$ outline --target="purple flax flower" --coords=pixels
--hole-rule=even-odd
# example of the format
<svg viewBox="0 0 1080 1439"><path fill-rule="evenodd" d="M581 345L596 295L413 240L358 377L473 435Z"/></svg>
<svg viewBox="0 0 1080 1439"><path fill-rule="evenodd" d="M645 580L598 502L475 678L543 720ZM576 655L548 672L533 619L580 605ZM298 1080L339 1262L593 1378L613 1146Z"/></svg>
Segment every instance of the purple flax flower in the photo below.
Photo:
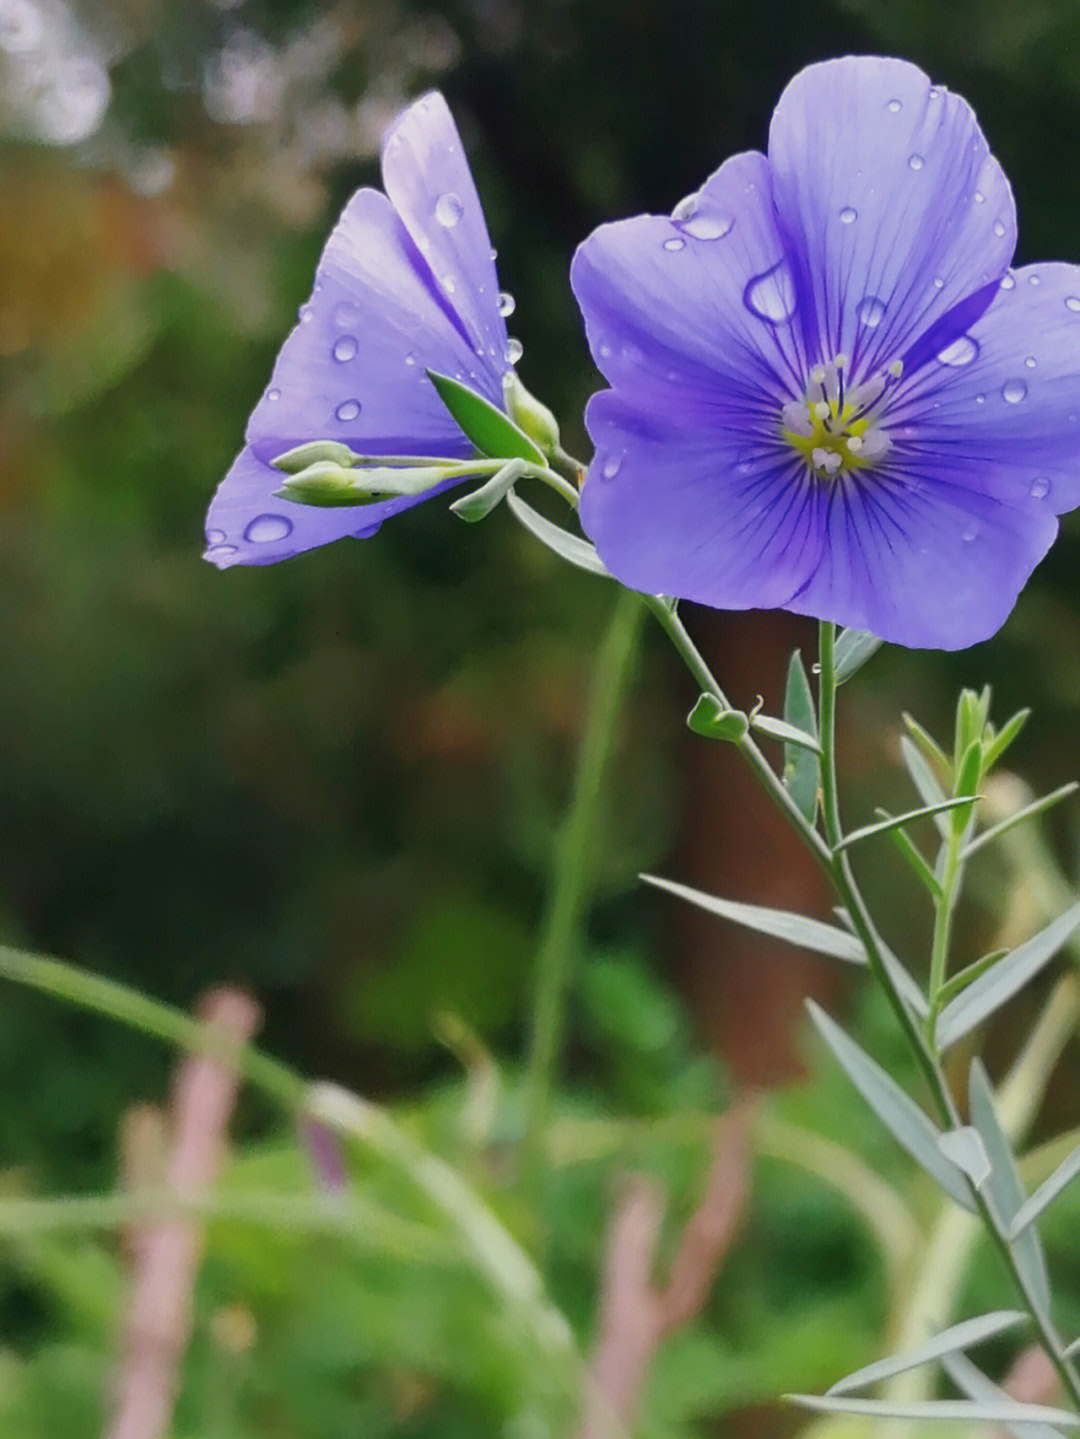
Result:
<svg viewBox="0 0 1080 1439"><path fill-rule="evenodd" d="M512 363L489 237L458 134L442 96L431 92L412 105L387 134L381 159L386 194L361 188L348 203L318 263L313 293L280 351L269 386L250 417L244 447L218 489L207 514L207 558L219 566L270 563L345 536L369 537L386 518L459 481L449 480L422 495L401 496L355 508L317 508L274 498L285 477L270 462L297 445L317 440L341 441L360 454L468 457L474 449L453 420L425 374L426 368L458 378L502 408L504 378Z"/></svg>
<svg viewBox="0 0 1080 1439"><path fill-rule="evenodd" d="M1056 515L1080 504L1080 268L1044 263L1009 272L1016 236L1013 195L968 106L905 61L850 57L808 67L788 85L773 116L767 152L733 156L669 217L642 216L601 227L578 249L571 275L596 363L612 387L591 400L586 419L597 450L582 494L581 520L608 568L628 585L729 609L782 608L844 623L911 647L963 648L994 633L1057 533Z"/></svg>

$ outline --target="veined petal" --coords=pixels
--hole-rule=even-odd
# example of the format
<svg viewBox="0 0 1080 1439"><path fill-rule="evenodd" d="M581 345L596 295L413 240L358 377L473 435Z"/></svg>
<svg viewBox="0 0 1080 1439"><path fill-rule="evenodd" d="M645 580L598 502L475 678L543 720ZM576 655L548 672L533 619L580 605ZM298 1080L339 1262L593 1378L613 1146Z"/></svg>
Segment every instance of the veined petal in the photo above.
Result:
<svg viewBox="0 0 1080 1439"><path fill-rule="evenodd" d="M989 150L970 107L906 61L871 57L850 57L809 66L793 79L781 97L771 124L768 152L781 228L789 237L800 285L810 298L802 312L807 344L820 360L847 353L857 373L868 373L898 358L924 359L911 348L932 325L940 348L973 322L994 296L992 287L1008 267L1016 241L1015 209L1009 183ZM956 306L964 306L952 328L947 318Z"/></svg>
<svg viewBox="0 0 1080 1439"><path fill-rule="evenodd" d="M601 373L624 395L652 396L656 404L711 409L728 397L740 406L766 400L774 414L779 403L801 393L806 365L794 320L797 303L783 242L775 223L768 161L755 151L728 159L697 195L675 209L677 218L645 216L601 226L578 249L571 268L571 284L585 319L590 348Z"/></svg>
<svg viewBox="0 0 1080 1439"><path fill-rule="evenodd" d="M1029 503L1059 514L1080 504L1080 266L1055 263L1028 266L1008 275L992 305L966 334L941 352L940 357L899 390L888 417L897 434L908 434L903 446L930 462L934 455L945 457L953 472L968 474L970 486L1018 504Z"/></svg>
<svg viewBox="0 0 1080 1439"><path fill-rule="evenodd" d="M238 564L269 564L344 537L367 538L377 531L383 520L430 497L436 490L417 496L398 497L358 507L326 508L310 506L275 497L285 476L246 446L232 465L211 503L206 526L207 549L203 556L222 569ZM440 491L462 481L452 480L437 487Z"/></svg>
<svg viewBox="0 0 1080 1439"><path fill-rule="evenodd" d="M500 313L498 284L489 235L461 141L443 96L433 91L414 103L387 135L382 152L382 171L385 190L430 270L437 287L455 313L481 364L496 378L506 371L507 329Z"/></svg>
<svg viewBox="0 0 1080 1439"><path fill-rule="evenodd" d="M802 463L772 444L747 451L710 428L677 429L656 411L646 412L609 390L592 398L586 417L598 449L581 494L581 523L610 571L628 586L642 591L670 593L720 608L785 607L821 561L820 491Z"/></svg>

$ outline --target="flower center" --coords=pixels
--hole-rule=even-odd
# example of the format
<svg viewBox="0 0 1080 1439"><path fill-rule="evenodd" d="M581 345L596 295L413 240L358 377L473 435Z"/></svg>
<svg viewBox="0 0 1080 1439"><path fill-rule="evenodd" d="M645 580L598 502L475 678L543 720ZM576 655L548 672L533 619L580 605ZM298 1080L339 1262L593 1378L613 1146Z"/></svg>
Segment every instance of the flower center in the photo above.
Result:
<svg viewBox="0 0 1080 1439"><path fill-rule="evenodd" d="M852 471L869 468L880 462L892 446L887 434L880 424L884 410L883 397L902 372L902 362L898 360L857 386L847 386L848 358L841 353L831 362L813 367L804 399L783 404L781 412L783 437L805 460L810 469L819 476L832 479Z"/></svg>

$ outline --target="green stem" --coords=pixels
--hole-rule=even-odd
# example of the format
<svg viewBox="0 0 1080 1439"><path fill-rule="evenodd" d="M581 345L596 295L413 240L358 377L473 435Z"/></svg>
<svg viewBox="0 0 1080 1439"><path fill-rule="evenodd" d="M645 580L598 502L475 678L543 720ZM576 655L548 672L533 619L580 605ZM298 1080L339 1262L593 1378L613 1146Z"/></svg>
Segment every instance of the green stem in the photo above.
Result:
<svg viewBox="0 0 1080 1439"><path fill-rule="evenodd" d="M835 740L836 684L834 655L835 643L835 625L828 621L820 621L819 628L819 736L823 756L821 767L822 791L822 815L826 838L830 847L835 848L842 836L839 814L838 790L835 762Z"/></svg>
<svg viewBox="0 0 1080 1439"><path fill-rule="evenodd" d="M950 814L948 834L944 844L945 856L940 878L941 894L935 900L935 913L932 942L929 987L929 999L931 1010L929 1037L931 1045L939 1004L939 996L946 981L953 915L960 890L963 870L961 855L968 830L957 832Z"/></svg>
<svg viewBox="0 0 1080 1439"><path fill-rule="evenodd" d="M597 662L584 725L572 798L555 843L553 868L536 961L535 1010L525 1086L524 1171L535 1180L543 1165L545 1140L563 1035L565 1006L583 916L588 900L592 876L590 859L601 806L602 784L614 746L621 706L637 654L642 612L637 594L620 589Z"/></svg>

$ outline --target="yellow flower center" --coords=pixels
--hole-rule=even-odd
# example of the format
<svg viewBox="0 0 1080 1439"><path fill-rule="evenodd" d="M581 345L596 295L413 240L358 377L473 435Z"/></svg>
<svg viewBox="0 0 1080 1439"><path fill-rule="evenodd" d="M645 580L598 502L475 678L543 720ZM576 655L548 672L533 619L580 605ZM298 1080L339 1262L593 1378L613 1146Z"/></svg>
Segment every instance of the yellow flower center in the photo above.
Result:
<svg viewBox="0 0 1080 1439"><path fill-rule="evenodd" d="M891 441L879 422L882 417L881 399L889 386L902 374L902 362L896 361L858 386L846 385L847 358L843 353L827 364L814 367L804 399L783 404L781 412L782 438L803 457L812 473L831 480L853 471L871 468L882 460L891 447Z"/></svg>

